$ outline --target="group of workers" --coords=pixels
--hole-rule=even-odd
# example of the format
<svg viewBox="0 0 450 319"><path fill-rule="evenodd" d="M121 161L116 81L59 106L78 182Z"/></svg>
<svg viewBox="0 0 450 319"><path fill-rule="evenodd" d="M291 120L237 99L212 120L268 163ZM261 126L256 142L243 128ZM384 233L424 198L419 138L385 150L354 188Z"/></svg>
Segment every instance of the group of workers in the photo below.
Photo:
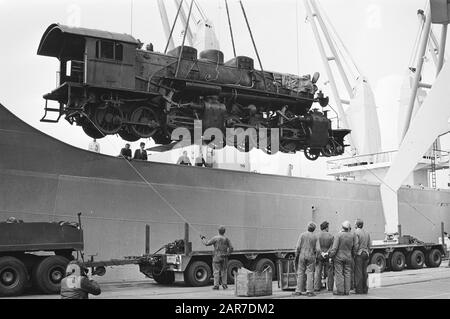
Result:
<svg viewBox="0 0 450 319"><path fill-rule="evenodd" d="M192 164L188 155L187 151L183 151L182 155L178 158L177 163L177 164L181 165L185 165L192 166ZM200 151L199 155L195 158L195 166L202 167L208 167L208 165L205 160L201 151Z"/></svg>
<svg viewBox="0 0 450 319"><path fill-rule="evenodd" d="M145 144L146 143L142 142L140 144L140 148L138 149L134 152L134 156L132 158L132 152L130 148L130 144L126 143L124 148L122 148L119 157L122 157L128 160L134 159L135 160L140 160L147 161L148 159L147 152L145 149Z"/></svg>
<svg viewBox="0 0 450 319"><path fill-rule="evenodd" d="M329 224L326 220L320 224L320 233L315 233L316 227L315 223L310 222L307 227L307 231L300 235L296 246L295 257L295 264L297 271L297 285L294 295L306 295L311 297L324 288L322 282L326 281L325 285L328 291L332 291L336 295L349 295L351 290L355 289L355 294L368 294L368 277L367 270L371 248L370 234L363 229L364 223L360 218L355 221L355 231L351 232L351 225L349 221L342 222L342 230L334 236L329 233ZM61 283L61 298L83 299L88 298L88 294L98 295L101 291L99 285L94 281L87 278L87 269L79 262L71 260L66 271L66 276ZM220 226L217 235L208 240L204 235L199 235L204 245L214 247L212 260L214 283L213 289L218 290L221 284L223 289L227 289L227 271L228 257L233 251L233 247L229 238L225 236L226 227Z"/></svg>
<svg viewBox="0 0 450 319"><path fill-rule="evenodd" d="M334 236L329 233L329 223L325 220L320 226L320 231L317 235L315 232L316 226L312 221L308 224L307 231L301 234L296 245L295 263L297 270L297 286L294 295L305 295L312 297L323 288L322 279L326 279L326 287L328 291L333 291L333 295L349 295L351 290L356 294L368 294L368 277L367 270L371 248L370 234L363 229L364 224L361 219L357 219L355 223L355 231L351 232L351 225L349 221L342 222L342 230Z"/></svg>

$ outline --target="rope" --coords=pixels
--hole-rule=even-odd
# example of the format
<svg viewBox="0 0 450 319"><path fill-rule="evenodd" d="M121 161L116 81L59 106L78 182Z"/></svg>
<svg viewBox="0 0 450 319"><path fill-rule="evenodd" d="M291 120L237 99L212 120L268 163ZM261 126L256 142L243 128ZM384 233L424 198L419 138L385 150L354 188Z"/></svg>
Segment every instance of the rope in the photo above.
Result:
<svg viewBox="0 0 450 319"><path fill-rule="evenodd" d="M176 215L191 227L196 233L201 234L201 232L188 221L167 199L144 177L136 168L133 164L124 157L122 157L134 172L142 179L144 183L152 189L154 193L158 195L163 202L174 212L176 213ZM98 130L96 131L100 132L105 138L106 136L97 126L90 118L87 114L83 114L91 123ZM111 145L112 147L117 149L115 145L114 145L109 141L108 141Z"/></svg>

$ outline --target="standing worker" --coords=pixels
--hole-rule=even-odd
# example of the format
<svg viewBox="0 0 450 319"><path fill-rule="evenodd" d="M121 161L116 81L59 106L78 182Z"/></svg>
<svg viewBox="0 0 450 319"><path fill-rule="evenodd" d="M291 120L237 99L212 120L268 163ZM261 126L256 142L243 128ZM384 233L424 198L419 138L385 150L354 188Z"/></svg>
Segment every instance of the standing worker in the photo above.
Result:
<svg viewBox="0 0 450 319"><path fill-rule="evenodd" d="M303 292L305 292L305 274L306 276L306 294L309 298L315 296L314 291L314 270L316 258L316 253L317 237L312 233L315 231L316 225L312 222L310 222L307 227L307 232L302 233L299 238L296 247L296 251L295 260L299 259L298 260L297 273L297 287L293 295L302 295Z"/></svg>
<svg viewBox="0 0 450 319"><path fill-rule="evenodd" d="M219 290L220 277L222 281L222 285L223 289L227 289L227 270L228 256L232 253L233 249L231 242L225 235L226 230L224 226L220 226L218 230L219 234L215 236L208 241L204 235L199 235L204 245L209 246L214 245L213 262L213 267L214 283L213 290Z"/></svg>
<svg viewBox="0 0 450 319"><path fill-rule="evenodd" d="M354 234L349 231L351 227L350 222L346 221L342 223L342 230L335 236L332 248L330 251L330 255L334 260L334 278L336 283L336 287L337 291L332 294L339 295L349 295L350 288L351 284L351 265L353 261L352 254L355 244L355 239Z"/></svg>
<svg viewBox="0 0 450 319"><path fill-rule="evenodd" d="M370 235L367 231L363 230L363 220L357 219L355 223L356 230L355 231L355 248L354 246L355 264L354 270L355 278L355 286L356 294L368 294L368 287L367 282L368 278L367 269L369 262L369 258L371 247L371 242Z"/></svg>
<svg viewBox="0 0 450 319"><path fill-rule="evenodd" d="M62 279L61 284L61 290L60 294L62 299L89 299L89 294L98 295L102 292L97 282L90 280L87 276L87 270L80 262L76 261L70 261L66 269L66 277Z"/></svg>
<svg viewBox="0 0 450 319"><path fill-rule="evenodd" d="M317 245L317 256L315 268L314 289L316 292L321 290L322 282L322 276L327 279L327 287L328 291L333 291L334 278L332 265L329 256L329 252L333 244L334 236L329 233L329 223L325 220L320 226L321 231L318 236Z"/></svg>

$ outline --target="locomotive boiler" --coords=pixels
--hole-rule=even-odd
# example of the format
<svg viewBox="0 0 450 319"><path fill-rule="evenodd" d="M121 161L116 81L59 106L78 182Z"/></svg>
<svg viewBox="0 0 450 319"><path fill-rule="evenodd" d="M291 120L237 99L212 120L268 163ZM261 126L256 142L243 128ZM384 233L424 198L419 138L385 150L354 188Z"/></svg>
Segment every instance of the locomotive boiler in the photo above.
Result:
<svg viewBox="0 0 450 319"><path fill-rule="evenodd" d="M332 129L326 112L320 109L328 105L328 99L317 89L318 74L302 76L257 70L251 57L239 56L225 62L223 52L216 50L208 50L198 53L196 49L188 46L181 46L164 54L153 51L152 44L142 50L142 43L130 35L52 24L44 33L38 48L38 55L56 57L60 61L59 86L45 96L45 112L42 122L58 122L63 115L69 123L79 125L89 137L96 138L117 134L124 140L133 141L143 138L153 138L157 144L168 144L179 138L176 133L176 128L184 128L193 134L196 121L201 121L203 142L219 148L229 144L245 152L256 146L269 154L279 151L289 153L303 150L307 159L314 160L321 156L335 156L344 153L344 138L351 131L344 129ZM224 134L212 134L206 139L208 128ZM57 119L47 119L49 112L56 113ZM56 101L59 107L50 107L47 101ZM234 130L235 134L230 136L226 133ZM318 103L318 107L313 107L313 103Z"/></svg>

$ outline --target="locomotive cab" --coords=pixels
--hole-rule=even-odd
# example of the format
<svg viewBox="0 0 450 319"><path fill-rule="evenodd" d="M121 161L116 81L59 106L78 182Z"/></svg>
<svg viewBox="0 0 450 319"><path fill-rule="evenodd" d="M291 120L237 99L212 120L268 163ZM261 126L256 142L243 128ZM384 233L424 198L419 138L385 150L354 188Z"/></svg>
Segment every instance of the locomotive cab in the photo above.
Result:
<svg viewBox="0 0 450 319"><path fill-rule="evenodd" d="M41 40L38 50L38 55L56 57L60 62L60 68L58 76L58 88L43 98L61 102L68 97L66 90L71 86L81 86L86 85L104 87L116 89L125 89L132 90L135 86L135 55L136 49L139 45L139 41L129 35L89 29L70 27L57 24L53 24L48 27Z"/></svg>

